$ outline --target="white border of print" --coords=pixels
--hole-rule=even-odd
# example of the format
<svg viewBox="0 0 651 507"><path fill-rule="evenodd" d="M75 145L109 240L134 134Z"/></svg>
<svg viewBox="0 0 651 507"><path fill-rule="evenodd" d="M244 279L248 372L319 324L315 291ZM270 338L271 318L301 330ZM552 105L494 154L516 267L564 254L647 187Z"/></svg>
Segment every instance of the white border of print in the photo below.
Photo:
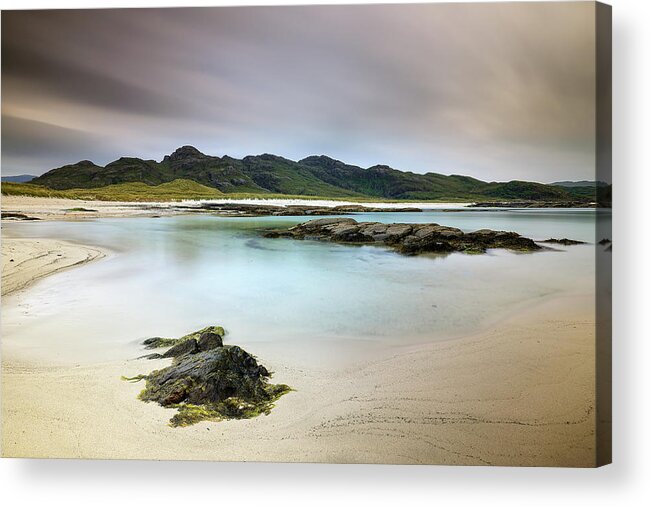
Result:
<svg viewBox="0 0 651 507"><path fill-rule="evenodd" d="M324 465L180 462L39 460L0 459L0 497L4 505L45 505L49 507L93 504L99 506L154 505L295 505L335 505L345 504L384 506L435 505L512 506L591 505L650 505L651 495L650 399L651 347L647 289L650 285L648 255L651 250L648 217L651 167L649 139L651 72L649 68L651 3L646 0L613 0L613 65L614 203L614 349L613 464L599 469L548 469L477 467ZM1 9L179 6L174 0L101 1L97 0L0 0ZM374 3L366 1L333 2L326 0L315 2L254 0L250 1L193 1L189 5L259 5L321 3Z"/></svg>

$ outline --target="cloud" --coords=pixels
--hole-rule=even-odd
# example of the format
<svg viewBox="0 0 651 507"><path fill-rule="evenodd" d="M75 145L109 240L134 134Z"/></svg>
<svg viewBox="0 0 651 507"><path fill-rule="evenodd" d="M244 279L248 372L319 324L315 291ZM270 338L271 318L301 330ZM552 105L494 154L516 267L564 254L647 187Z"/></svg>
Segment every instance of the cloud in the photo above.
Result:
<svg viewBox="0 0 651 507"><path fill-rule="evenodd" d="M466 174L488 180L527 179L542 181L591 178L594 171L594 6L590 3L534 3L332 6L3 12L3 110L26 120L49 123L78 131L96 140L85 146L100 163L128 154L158 159L181 144L195 144L210 153L239 156L270 151L294 159L320 152L364 166L382 162L404 170ZM3 127L3 147L38 145L39 158L49 150L71 163L83 157L74 143L55 147L31 137L29 129L18 129L7 136Z"/></svg>
<svg viewBox="0 0 651 507"><path fill-rule="evenodd" d="M6 174L23 172L34 173L41 173L54 167L70 163L70 153L76 153L80 160L99 156L103 158L110 157L116 147L106 145L101 138L93 134L48 123L20 118L9 115L2 114L2 172Z"/></svg>

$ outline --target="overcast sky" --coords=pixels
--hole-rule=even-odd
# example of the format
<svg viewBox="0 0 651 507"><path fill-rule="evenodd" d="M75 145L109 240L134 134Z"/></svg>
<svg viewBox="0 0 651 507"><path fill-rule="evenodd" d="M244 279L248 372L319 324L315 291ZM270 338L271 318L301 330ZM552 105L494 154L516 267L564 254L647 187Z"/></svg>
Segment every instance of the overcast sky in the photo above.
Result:
<svg viewBox="0 0 651 507"><path fill-rule="evenodd" d="M488 181L522 179L547 182L569 179L594 179L594 4L574 2L566 3L336 6L2 12L2 174L42 173L54 167L87 159L103 165L123 155L157 159L188 143L209 154L239 156L269 152L296 160L319 153L364 167L383 163L402 170L470 175Z"/></svg>

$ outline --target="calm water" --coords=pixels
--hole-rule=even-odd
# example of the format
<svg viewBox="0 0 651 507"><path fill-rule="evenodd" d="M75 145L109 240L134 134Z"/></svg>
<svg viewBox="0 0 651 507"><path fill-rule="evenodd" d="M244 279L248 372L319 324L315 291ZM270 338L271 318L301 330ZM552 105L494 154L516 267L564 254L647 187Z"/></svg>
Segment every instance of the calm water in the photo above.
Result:
<svg viewBox="0 0 651 507"><path fill-rule="evenodd" d="M453 254L445 257L404 257L382 248L369 246L355 247L307 241L260 238L262 228L283 227L306 220L302 217L224 218L203 215L160 218L101 219L87 222L50 222L3 224L9 234L25 237L49 237L108 247L115 253L106 259L44 279L24 293L3 300L2 335L24 350L42 349L43 336L53 336L49 356L63 354L61 342L73 343L75 350L96 349L98 343L118 348L148 336L177 336L215 322L225 326L234 342L245 344L264 341L370 340L393 344L407 344L442 339L471 332L509 312L513 308L561 292L594 293L594 245L560 247L558 251L523 254L495 251L482 255ZM391 213L359 215L355 219L386 222L436 222L469 231L484 228L512 230L534 239L567 237L595 243L595 210L524 210L520 211ZM610 221L610 215L600 215L599 220Z"/></svg>

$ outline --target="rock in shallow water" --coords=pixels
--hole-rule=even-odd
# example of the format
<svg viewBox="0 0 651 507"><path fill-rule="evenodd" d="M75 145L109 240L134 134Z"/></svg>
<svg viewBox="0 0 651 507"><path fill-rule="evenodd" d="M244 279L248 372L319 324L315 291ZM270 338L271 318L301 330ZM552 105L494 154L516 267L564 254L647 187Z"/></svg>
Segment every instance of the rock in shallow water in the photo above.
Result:
<svg viewBox="0 0 651 507"><path fill-rule="evenodd" d="M269 413L277 399L292 389L283 384L269 384L270 372L250 354L238 346L222 345L223 328L211 327L185 336L177 340L156 338L145 340L144 344L150 349L154 343L165 343L161 346L170 346L170 340L175 343L164 355L152 354L151 359L173 357L173 365L128 380L146 380L146 386L139 396L140 400L158 402L161 406L179 409L169 422L173 426L185 426L204 420L242 419Z"/></svg>
<svg viewBox="0 0 651 507"><path fill-rule="evenodd" d="M198 206L178 205L177 209L190 209L194 211L206 211L215 213L226 216L312 216L335 215L374 212L372 213L387 212L422 212L422 209L411 207L400 208L394 207L371 207L363 205L341 205L332 207L328 206L292 205L248 204L228 202L223 203L209 202L204 202Z"/></svg>
<svg viewBox="0 0 651 507"><path fill-rule="evenodd" d="M517 233L484 229L469 233L465 233L459 229L432 223L426 224L405 224L399 223L387 224L375 222L358 222L350 218L329 218L309 221L284 230L273 230L264 232L263 236L270 238L286 237L296 239L310 239L331 241L341 243L358 244L373 243L390 247L401 253L409 255L440 252L444 253L453 252L482 253L491 248L502 248L519 251L536 251L542 248L532 240L521 236Z"/></svg>
<svg viewBox="0 0 651 507"><path fill-rule="evenodd" d="M587 242L576 240L574 240L566 238L559 239L555 238L550 238L548 239L540 242L546 243L550 243L559 244L567 246L574 245L584 244Z"/></svg>

